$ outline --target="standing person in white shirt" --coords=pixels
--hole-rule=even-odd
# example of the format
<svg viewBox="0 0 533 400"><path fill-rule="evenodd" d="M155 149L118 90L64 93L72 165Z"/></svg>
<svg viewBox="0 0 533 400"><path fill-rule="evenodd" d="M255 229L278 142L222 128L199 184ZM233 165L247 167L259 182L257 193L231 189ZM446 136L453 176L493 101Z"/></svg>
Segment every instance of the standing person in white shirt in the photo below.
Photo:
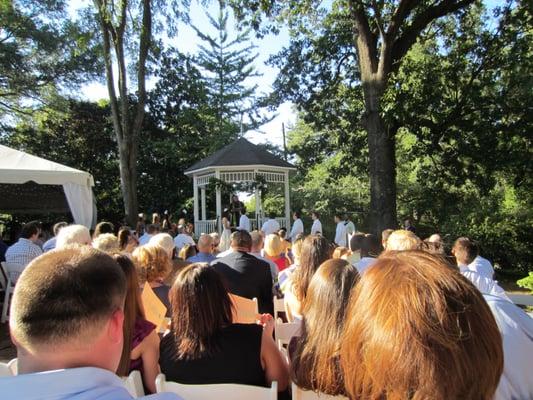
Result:
<svg viewBox="0 0 533 400"><path fill-rule="evenodd" d="M347 247L347 235L345 222L343 219L341 214L336 214L334 218L334 220L336 224L336 232L334 242L337 246Z"/></svg>
<svg viewBox="0 0 533 400"><path fill-rule="evenodd" d="M293 223L289 237L290 241L294 241L299 234L303 234L304 232L304 228L300 212L296 211L293 214Z"/></svg>
<svg viewBox="0 0 533 400"><path fill-rule="evenodd" d="M452 254L454 255L459 250L468 253L462 256L461 264L457 263L462 273L466 269L474 271L489 279L493 279L494 274L494 270L490 262L486 259L480 256L479 255L479 247L467 237L460 237L455 242L452 248Z"/></svg>
<svg viewBox="0 0 533 400"><path fill-rule="evenodd" d="M240 216L238 230L245 230L249 232L251 231L251 226L250 221L246 214L247 212L245 207L243 207L240 212Z"/></svg>
<svg viewBox="0 0 533 400"><path fill-rule="evenodd" d="M322 234L322 225L320 221L320 216L318 212L314 211L311 213L311 217L313 221L313 223L311 229L311 235Z"/></svg>
<svg viewBox="0 0 533 400"><path fill-rule="evenodd" d="M178 228L178 234L174 239L174 243L176 248L176 252L178 252L187 244L194 246L196 245L193 238L188 234L187 235L186 228L188 228L184 225L179 225Z"/></svg>
<svg viewBox="0 0 533 400"><path fill-rule="evenodd" d="M354 223L351 220L351 218L349 214L345 214L345 223L347 235L348 235L351 237L357 230Z"/></svg>
<svg viewBox="0 0 533 400"><path fill-rule="evenodd" d="M264 234L266 236L270 234L275 234L280 230L280 226L278 222L275 219L275 213L270 213L267 220L263 223L261 230Z"/></svg>

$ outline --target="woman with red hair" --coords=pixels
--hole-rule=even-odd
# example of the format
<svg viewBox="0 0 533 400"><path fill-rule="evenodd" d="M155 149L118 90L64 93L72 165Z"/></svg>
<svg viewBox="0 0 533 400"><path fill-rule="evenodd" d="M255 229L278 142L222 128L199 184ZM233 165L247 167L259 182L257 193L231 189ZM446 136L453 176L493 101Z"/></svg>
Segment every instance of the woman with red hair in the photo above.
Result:
<svg viewBox="0 0 533 400"><path fill-rule="evenodd" d="M492 313L480 292L462 275L448 266L439 258L421 251L402 251L385 253L365 272L364 276L355 287L350 299L340 353L346 390L350 398L362 400L437 399L488 400L493 398L503 369L503 357L502 340Z"/></svg>

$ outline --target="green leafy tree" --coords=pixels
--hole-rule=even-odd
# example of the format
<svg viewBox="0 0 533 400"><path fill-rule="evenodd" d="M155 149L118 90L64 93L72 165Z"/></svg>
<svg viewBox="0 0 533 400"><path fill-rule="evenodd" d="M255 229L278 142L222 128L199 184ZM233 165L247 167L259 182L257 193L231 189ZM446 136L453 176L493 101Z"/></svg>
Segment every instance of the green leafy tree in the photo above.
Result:
<svg viewBox="0 0 533 400"><path fill-rule="evenodd" d="M67 5L64 1L54 0L39 1L29 0L20 1L8 0L0 0L0 119L4 119L5 124L13 123L12 117L22 114L31 114L32 108L41 106L46 95L57 88L72 88L94 74L101 65L97 55L97 47L90 32L81 28L79 24L63 17L67 11ZM6 122L7 116L12 118Z"/></svg>
<svg viewBox="0 0 533 400"><path fill-rule="evenodd" d="M217 130L219 135L235 137L239 130L245 131L257 128L268 120L261 115L261 104L256 94L258 86L249 84L250 79L259 76L253 64L258 55L255 51L256 47L250 42L250 28L237 33L233 38L228 32L228 24L229 14L223 2L219 2L219 10L216 18L207 14L211 27L216 31L216 35L209 35L205 30L193 27L203 43L199 47L199 51L196 57L196 63L202 71L208 87L208 93L218 121Z"/></svg>
<svg viewBox="0 0 533 400"><path fill-rule="evenodd" d="M259 4L244 0L233 0L231 2L239 17L255 28L260 29L263 15L287 21L295 38L287 62L292 63L292 56L299 60L303 50L307 50L306 71L335 78L344 67L348 76L356 76L351 84L359 85L363 96L364 112L358 115L354 113L351 120L358 120L367 133L369 157L369 172L371 199L370 211L373 231L379 231L396 223L396 189L395 138L398 127L383 118L385 93L390 84L390 79L400 66L405 55L417 40L435 20L466 8L475 0L411 1L407 0L370 2L356 0L336 1L324 7L321 1L312 0L295 3L291 1L264 1ZM321 64L330 67L329 59L324 60L318 57L321 52L340 60L335 69L321 68ZM314 86L309 92L319 91L321 87L313 80L305 82L307 87ZM349 39L349 47L340 46L336 39ZM321 48L317 55L311 50L316 46ZM355 63L350 63L355 55ZM332 32L339 35L330 36Z"/></svg>

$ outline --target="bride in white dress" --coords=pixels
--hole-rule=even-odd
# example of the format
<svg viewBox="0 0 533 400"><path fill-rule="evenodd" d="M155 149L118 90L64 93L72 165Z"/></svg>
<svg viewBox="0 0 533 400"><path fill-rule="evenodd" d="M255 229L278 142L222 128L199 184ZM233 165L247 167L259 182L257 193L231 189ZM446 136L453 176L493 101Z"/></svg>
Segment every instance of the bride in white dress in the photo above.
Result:
<svg viewBox="0 0 533 400"><path fill-rule="evenodd" d="M226 216L223 216L221 221L222 227L222 232L220 240L219 251L223 252L229 249L230 247L231 238L231 234L230 223Z"/></svg>

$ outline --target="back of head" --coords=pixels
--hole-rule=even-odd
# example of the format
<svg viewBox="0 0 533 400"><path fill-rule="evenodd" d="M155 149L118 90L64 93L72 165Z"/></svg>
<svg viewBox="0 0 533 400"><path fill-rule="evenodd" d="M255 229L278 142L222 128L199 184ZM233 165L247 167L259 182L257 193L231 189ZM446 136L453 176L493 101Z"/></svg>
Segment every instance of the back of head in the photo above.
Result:
<svg viewBox="0 0 533 400"><path fill-rule="evenodd" d="M231 247L235 249L241 249L245 251L250 251L252 246L252 240L250 235L247 231L243 230L239 230L234 232L233 232L231 236Z"/></svg>
<svg viewBox="0 0 533 400"><path fill-rule="evenodd" d="M38 221L30 221L22 226L20 234L20 237L25 239L29 239L33 236L40 233L41 225Z"/></svg>
<svg viewBox="0 0 533 400"><path fill-rule="evenodd" d="M193 263L179 272L170 291L169 295L172 308L172 330L175 337L177 357L184 359L194 359L206 354L211 354L217 347L217 337L220 330L232 323L232 304L225 286L221 277L216 270L203 263Z"/></svg>
<svg viewBox="0 0 533 400"><path fill-rule="evenodd" d="M293 281L295 294L299 301L303 301L305 298L309 284L313 275L320 265L331 257L333 250L331 244L327 239L320 235L309 235L303 241L299 267L295 271Z"/></svg>
<svg viewBox="0 0 533 400"><path fill-rule="evenodd" d="M338 357L339 345L346 317L346 311L351 290L359 279L357 269L345 260L335 259L326 261L319 267L311 280L303 307L302 335L294 353L291 357L291 375L295 383L300 387L333 395L344 394L344 385Z"/></svg>
<svg viewBox="0 0 533 400"><path fill-rule="evenodd" d="M284 240L285 239L287 234L287 230L285 228L281 228L280 230L279 228L278 235L279 237Z"/></svg>
<svg viewBox="0 0 533 400"><path fill-rule="evenodd" d="M191 257L195 256L197 254L195 246L190 244L185 244L180 250L178 255L182 260L186 260Z"/></svg>
<svg viewBox="0 0 533 400"><path fill-rule="evenodd" d="M97 236L93 241L93 247L101 251L106 252L114 252L119 250L119 243L118 239L114 234L110 233L105 233Z"/></svg>
<svg viewBox="0 0 533 400"><path fill-rule="evenodd" d="M59 222L55 224L54 224L53 228L53 232L54 236L57 236L60 230L65 227L69 225L67 224L69 223L61 221L63 222Z"/></svg>
<svg viewBox="0 0 533 400"><path fill-rule="evenodd" d="M478 247L472 241L465 237L459 237L455 242L452 249L452 252L455 257L457 261L458 265L468 265L473 262L478 255Z"/></svg>
<svg viewBox="0 0 533 400"><path fill-rule="evenodd" d="M292 242L291 251L293 255L295 262L295 263L299 263L300 257L301 259L302 248L305 237L303 234L298 234L294 240Z"/></svg>
<svg viewBox="0 0 533 400"><path fill-rule="evenodd" d="M274 234L270 234L265 237L264 248L265 254L271 257L278 257L284 251L284 247L281 239L278 235Z"/></svg>
<svg viewBox="0 0 533 400"><path fill-rule="evenodd" d="M383 230L381 235L382 239L382 245L386 250L386 245L389 237L394 231L393 229L387 229Z"/></svg>
<svg viewBox="0 0 533 400"><path fill-rule="evenodd" d="M213 249L213 239L210 235L206 234L202 234L198 240L197 246L199 251L205 253L211 253Z"/></svg>
<svg viewBox="0 0 533 400"><path fill-rule="evenodd" d="M261 232L257 230L255 230L249 233L252 241L252 245L251 247L252 251L257 252L258 252L263 248L264 240L263 236Z"/></svg>
<svg viewBox="0 0 533 400"><path fill-rule="evenodd" d="M406 230L401 229L392 232L387 240L386 251L395 251L416 250L420 249L421 245L421 241L413 232Z"/></svg>
<svg viewBox="0 0 533 400"><path fill-rule="evenodd" d="M154 224L148 224L145 229L147 234L152 235L154 235L158 233L159 232L159 228L158 225Z"/></svg>
<svg viewBox="0 0 533 400"><path fill-rule="evenodd" d="M95 238L102 234L114 233L114 226L112 223L103 221L96 225L93 236Z"/></svg>
<svg viewBox="0 0 533 400"><path fill-rule="evenodd" d="M128 243L129 239L132 234L130 228L126 226L124 226L119 229L118 234L119 246L121 250L125 249Z"/></svg>
<svg viewBox="0 0 533 400"><path fill-rule="evenodd" d="M378 257L382 250L381 243L376 235L370 234L365 234L364 237L361 249L361 255L364 257Z"/></svg>
<svg viewBox="0 0 533 400"><path fill-rule="evenodd" d="M335 259L340 259L344 257L348 257L351 253L349 249L345 247L341 246L335 248L332 254L332 258Z"/></svg>
<svg viewBox="0 0 533 400"><path fill-rule="evenodd" d="M172 236L167 233L159 233L150 238L150 239L148 243L150 245L162 247L166 251L170 258L171 257L172 257L175 247L174 241L172 237Z"/></svg>
<svg viewBox="0 0 533 400"><path fill-rule="evenodd" d="M364 237L365 239L365 234L363 233L358 233L360 232L356 233L351 237L349 245L350 245L350 250L353 252L360 251L363 245Z"/></svg>
<svg viewBox="0 0 533 400"><path fill-rule="evenodd" d="M301 217L301 213L299 211L295 211L293 214L295 218L296 217L298 219L302 218Z"/></svg>
<svg viewBox="0 0 533 400"><path fill-rule="evenodd" d="M25 269L17 282L12 304L10 319L10 328L18 347L22 347L32 354L37 354L55 349L69 348L75 350L90 347L95 337L99 337L104 326L115 311L123 308L126 286L124 274L118 265L109 255L89 247L77 247L51 251L33 260Z"/></svg>
<svg viewBox="0 0 533 400"><path fill-rule="evenodd" d="M347 392L352 398L373 399L385 397L391 399L491 399L497 387L503 367L502 339L493 316L481 294L470 282L455 270L446 265L442 259L422 251L385 252L365 273L365 278L360 281L353 291L347 313L348 319L345 326L340 353Z"/></svg>
<svg viewBox="0 0 533 400"><path fill-rule="evenodd" d="M135 249L132 254L132 259L136 265L138 272L140 282L143 283L146 281L150 283L165 278L170 273L172 266L170 259L165 249L159 246L149 244L149 245L140 246Z"/></svg>
<svg viewBox="0 0 533 400"><path fill-rule="evenodd" d="M57 236L56 245L56 250L67 246L74 245L90 245L92 240L90 234L89 229L82 225L70 225L61 229Z"/></svg>

